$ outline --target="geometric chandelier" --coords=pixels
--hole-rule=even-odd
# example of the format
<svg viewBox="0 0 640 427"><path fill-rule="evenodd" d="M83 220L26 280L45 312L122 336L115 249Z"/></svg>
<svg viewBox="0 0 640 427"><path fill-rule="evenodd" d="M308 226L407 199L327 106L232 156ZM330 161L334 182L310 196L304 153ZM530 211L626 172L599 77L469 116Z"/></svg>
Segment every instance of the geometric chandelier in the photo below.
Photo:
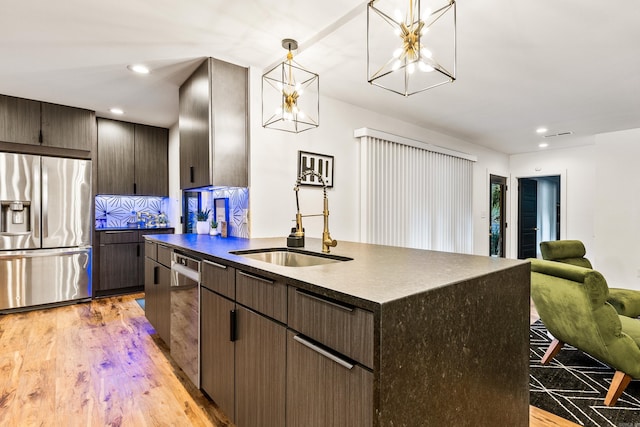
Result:
<svg viewBox="0 0 640 427"><path fill-rule="evenodd" d="M367 69L369 83L402 95L407 96L455 81L456 77L456 0L372 0L368 2L367 15Z"/></svg>
<svg viewBox="0 0 640 427"><path fill-rule="evenodd" d="M262 76L262 121L263 127L297 133L317 127L319 123L319 75L309 71L294 61L292 51L298 49L298 43L292 39L284 39L281 44L288 52L286 60L276 66Z"/></svg>

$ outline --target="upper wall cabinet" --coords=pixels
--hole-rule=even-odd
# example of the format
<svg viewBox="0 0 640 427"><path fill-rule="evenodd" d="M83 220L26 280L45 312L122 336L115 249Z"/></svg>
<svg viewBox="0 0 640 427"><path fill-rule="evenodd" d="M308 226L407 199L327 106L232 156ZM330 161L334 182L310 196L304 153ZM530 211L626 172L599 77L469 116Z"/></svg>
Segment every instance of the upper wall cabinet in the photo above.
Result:
<svg viewBox="0 0 640 427"><path fill-rule="evenodd" d="M97 163L98 177L98 194L163 196L168 196L168 129L98 118L98 159Z"/></svg>
<svg viewBox="0 0 640 427"><path fill-rule="evenodd" d="M87 110L37 101L0 95L0 141L4 142L45 146L59 148L91 151L95 133L94 134L95 112Z"/></svg>
<svg viewBox="0 0 640 427"><path fill-rule="evenodd" d="M182 189L187 189L213 185L220 186L248 187L248 69L212 58L207 58L195 72L180 86L179 99L180 168L180 184Z"/></svg>

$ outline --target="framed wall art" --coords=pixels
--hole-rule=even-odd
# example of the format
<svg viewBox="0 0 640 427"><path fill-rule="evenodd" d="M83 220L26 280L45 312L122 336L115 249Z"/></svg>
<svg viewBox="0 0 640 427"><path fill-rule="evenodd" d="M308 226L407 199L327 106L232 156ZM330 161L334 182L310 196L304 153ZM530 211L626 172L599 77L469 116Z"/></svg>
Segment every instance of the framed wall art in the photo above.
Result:
<svg viewBox="0 0 640 427"><path fill-rule="evenodd" d="M304 151L298 151L298 177L305 171L311 169L322 177L327 187L327 188L332 188L333 184L334 156L308 152ZM301 181L301 185L314 186L322 187L322 184L316 175L308 175Z"/></svg>

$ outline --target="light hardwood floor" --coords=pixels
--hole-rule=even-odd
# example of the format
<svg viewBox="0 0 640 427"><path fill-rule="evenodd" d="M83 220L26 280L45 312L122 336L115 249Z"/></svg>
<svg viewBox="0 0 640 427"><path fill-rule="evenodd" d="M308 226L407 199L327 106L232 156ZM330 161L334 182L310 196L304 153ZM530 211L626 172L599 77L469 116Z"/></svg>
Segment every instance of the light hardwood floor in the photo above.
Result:
<svg viewBox="0 0 640 427"><path fill-rule="evenodd" d="M0 316L0 426L208 426L223 427L232 424L201 392L191 385L182 372L170 359L168 349L158 338L135 299L144 296L140 294L94 300L88 303ZM574 424L532 407L530 415L530 427L574 427Z"/></svg>

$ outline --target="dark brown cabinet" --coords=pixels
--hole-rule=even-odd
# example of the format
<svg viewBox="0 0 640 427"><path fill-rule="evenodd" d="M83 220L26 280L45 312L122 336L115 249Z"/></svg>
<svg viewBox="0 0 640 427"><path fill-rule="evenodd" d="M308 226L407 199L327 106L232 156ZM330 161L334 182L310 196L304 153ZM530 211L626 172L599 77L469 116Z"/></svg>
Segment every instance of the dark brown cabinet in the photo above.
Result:
<svg viewBox="0 0 640 427"><path fill-rule="evenodd" d="M167 247L153 243L145 242L145 267L144 272L145 288L145 315L160 337L167 345L170 345L170 293L171 272L170 268L171 250Z"/></svg>
<svg viewBox="0 0 640 427"><path fill-rule="evenodd" d="M235 364L234 326L235 306L234 302L202 286L201 291L201 387L216 403L223 412L234 422L235 404L235 388L234 384Z"/></svg>
<svg viewBox="0 0 640 427"><path fill-rule="evenodd" d="M107 231L100 233L99 244L99 290L104 291L109 291L128 288L138 287L140 283L139 266L139 259L142 252L137 230L119 230L117 231Z"/></svg>
<svg viewBox="0 0 640 427"><path fill-rule="evenodd" d="M40 102L36 101L2 95L0 95L0 141L14 143L40 145Z"/></svg>
<svg viewBox="0 0 640 427"><path fill-rule="evenodd" d="M369 427L373 425L373 373L359 366L352 361L309 339L289 329L287 340L287 414L286 425L311 427L338 426Z"/></svg>
<svg viewBox="0 0 640 427"><path fill-rule="evenodd" d="M95 138L94 133L94 127L95 113L91 111L77 108L42 102L42 126L42 145L45 146L88 151L92 150L92 142Z"/></svg>
<svg viewBox="0 0 640 427"><path fill-rule="evenodd" d="M286 347L286 326L257 311L270 306L270 313L286 313L286 285L270 279L238 271L230 267L205 259L202 266L201 309L201 387L218 405L237 426L283 426L285 421ZM275 299L268 295L268 288L284 287L284 298ZM264 305L255 303L261 301L264 296L267 300ZM248 305L242 305L241 300Z"/></svg>
<svg viewBox="0 0 640 427"><path fill-rule="evenodd" d="M94 272L94 296L102 296L123 293L137 292L143 290L145 285L145 242L143 236L149 234L157 234L174 233L174 228L162 228L164 229L126 230L118 230L98 231L96 235L98 244L94 251L94 268L98 271Z"/></svg>
<svg viewBox="0 0 640 427"><path fill-rule="evenodd" d="M202 64L180 87L179 96L180 168L180 189L187 189L213 185L237 187L247 187L248 180L248 69L212 58L207 58Z"/></svg>
<svg viewBox="0 0 640 427"><path fill-rule="evenodd" d="M98 126L98 194L168 196L168 129L98 118L97 122Z"/></svg>
<svg viewBox="0 0 640 427"><path fill-rule="evenodd" d="M237 426L251 426L280 427L285 425L286 346L286 327L246 308L239 306L237 310L237 327L235 369L236 407L235 422Z"/></svg>
<svg viewBox="0 0 640 427"><path fill-rule="evenodd" d="M95 115L93 111L32 100L0 95L0 142L4 142L87 151L91 151L95 136L94 132Z"/></svg>

